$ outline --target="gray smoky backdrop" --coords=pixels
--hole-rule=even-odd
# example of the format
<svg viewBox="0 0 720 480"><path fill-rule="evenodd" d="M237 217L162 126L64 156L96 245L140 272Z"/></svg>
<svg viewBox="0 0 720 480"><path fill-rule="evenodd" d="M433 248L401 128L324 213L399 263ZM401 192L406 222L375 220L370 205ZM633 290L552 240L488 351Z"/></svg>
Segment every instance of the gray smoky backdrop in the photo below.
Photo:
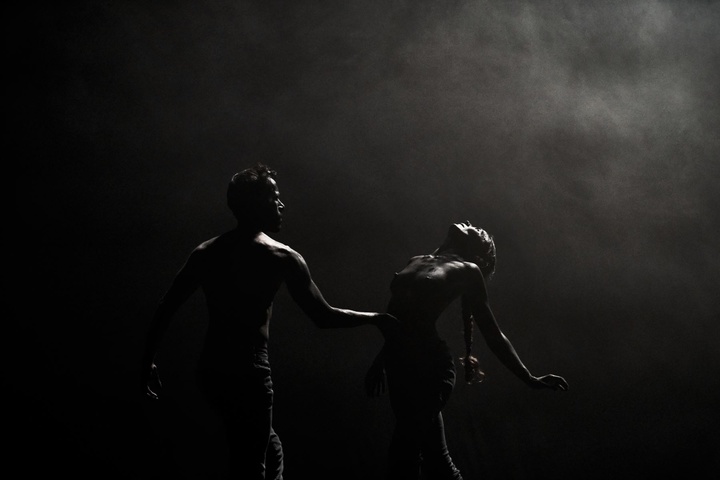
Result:
<svg viewBox="0 0 720 480"><path fill-rule="evenodd" d="M235 226L224 199L229 176L259 160L275 168L286 209L284 229L274 237L300 251L328 302L339 307L384 311L393 274L413 255L434 251L453 222L468 220L493 234L498 248L497 274L487 286L497 321L533 374L558 373L571 383L568 392L530 390L499 363L476 333L475 349L488 376L482 384L458 383L444 414L450 452L466 479L516 479L665 478L678 471L696 479L717 471L720 440L720 250L720 3L707 1L249 1L65 2L26 5L8 17L11 89L7 89L17 221L6 234L13 263L9 301L16 304L8 382L15 402L7 410L14 455L26 472L52 470L84 478L217 478L223 445L216 422L197 393L194 370L206 324L202 293L196 294L176 316L159 355L167 400L162 407L144 405L138 390L138 368L143 342L155 306L193 246ZM275 424L286 449L287 478L382 479L393 422L388 397L366 398L362 377L384 340L372 326L345 330L318 330L281 289L276 299L271 326L270 352L275 384ZM458 306L453 304L437 325L458 358L464 353Z"/></svg>

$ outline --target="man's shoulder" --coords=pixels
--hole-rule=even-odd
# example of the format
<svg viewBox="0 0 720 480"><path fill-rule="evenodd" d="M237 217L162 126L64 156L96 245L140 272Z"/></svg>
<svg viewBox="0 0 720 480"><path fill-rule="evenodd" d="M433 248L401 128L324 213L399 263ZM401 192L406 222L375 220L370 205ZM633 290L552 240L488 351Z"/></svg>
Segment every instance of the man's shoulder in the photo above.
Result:
<svg viewBox="0 0 720 480"><path fill-rule="evenodd" d="M209 248L211 248L222 239L224 235L219 235L203 241L194 249L197 250L205 250Z"/></svg>
<svg viewBox="0 0 720 480"><path fill-rule="evenodd" d="M251 238L246 237L244 238L235 235L234 231L211 238L205 241L200 244L194 249L193 256L199 259L221 256L240 250L244 250L249 253L257 254L264 251L263 256L269 255L280 260L293 260L297 261L302 259L299 253L288 245L276 240L264 233L261 233Z"/></svg>
<svg viewBox="0 0 720 480"><path fill-rule="evenodd" d="M256 244L266 249L272 254L283 257L298 257L300 256L298 252L288 245L274 239L266 234L260 234L255 240Z"/></svg>
<svg viewBox="0 0 720 480"><path fill-rule="evenodd" d="M190 258L195 258L204 256L205 252L213 250L223 236L221 235L203 241L195 246L191 252Z"/></svg>

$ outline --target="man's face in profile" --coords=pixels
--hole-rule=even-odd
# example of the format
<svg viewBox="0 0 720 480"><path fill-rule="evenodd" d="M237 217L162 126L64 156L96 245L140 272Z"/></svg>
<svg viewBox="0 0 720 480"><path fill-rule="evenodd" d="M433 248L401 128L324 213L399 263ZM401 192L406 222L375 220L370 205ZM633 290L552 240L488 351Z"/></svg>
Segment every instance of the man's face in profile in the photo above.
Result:
<svg viewBox="0 0 720 480"><path fill-rule="evenodd" d="M266 196L258 207L259 211L258 213L261 219L263 227L263 231L278 232L281 228L284 205L280 198L280 193L276 182L273 178L268 178L266 192Z"/></svg>

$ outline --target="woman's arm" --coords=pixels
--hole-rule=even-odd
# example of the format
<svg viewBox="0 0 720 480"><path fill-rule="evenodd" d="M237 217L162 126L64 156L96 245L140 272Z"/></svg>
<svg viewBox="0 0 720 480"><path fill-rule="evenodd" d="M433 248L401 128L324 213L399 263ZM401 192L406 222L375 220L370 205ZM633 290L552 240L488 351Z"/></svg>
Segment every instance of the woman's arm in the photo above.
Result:
<svg viewBox="0 0 720 480"><path fill-rule="evenodd" d="M524 364L510 341L501 330L490 307L487 291L484 279L480 269L471 267L468 292L466 295L472 306L473 317L490 349L503 364L522 381L534 388L549 388L566 390L568 385L564 378L554 375L547 375L540 377L533 376Z"/></svg>

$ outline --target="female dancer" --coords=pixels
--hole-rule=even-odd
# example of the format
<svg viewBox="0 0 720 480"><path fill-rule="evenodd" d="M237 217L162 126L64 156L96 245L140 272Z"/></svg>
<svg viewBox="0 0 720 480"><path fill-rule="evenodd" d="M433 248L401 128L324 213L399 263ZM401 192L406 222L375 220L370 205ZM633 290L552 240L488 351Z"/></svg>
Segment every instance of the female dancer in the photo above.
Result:
<svg viewBox="0 0 720 480"><path fill-rule="evenodd" d="M485 282L493 276L496 260L496 250L493 238L485 231L466 222L452 225L443 244L431 254L412 257L403 269L396 273L391 285L391 298L386 312L399 319L399 328L395 334L387 337L385 344L366 376L366 392L374 397L385 391L385 379L396 422L389 453L388 480L418 480L422 468L424 478L461 480L462 476L451 459L445 439L442 411L454 387L456 375L452 356L445 341L438 334L436 323L443 311L455 300L461 298L467 354L462 359L467 383L483 379L477 360L471 353L473 320L478 327L491 350L506 367L532 388L567 389L568 385L564 378L556 375L533 376L520 359L511 343L498 326L489 304Z"/></svg>

